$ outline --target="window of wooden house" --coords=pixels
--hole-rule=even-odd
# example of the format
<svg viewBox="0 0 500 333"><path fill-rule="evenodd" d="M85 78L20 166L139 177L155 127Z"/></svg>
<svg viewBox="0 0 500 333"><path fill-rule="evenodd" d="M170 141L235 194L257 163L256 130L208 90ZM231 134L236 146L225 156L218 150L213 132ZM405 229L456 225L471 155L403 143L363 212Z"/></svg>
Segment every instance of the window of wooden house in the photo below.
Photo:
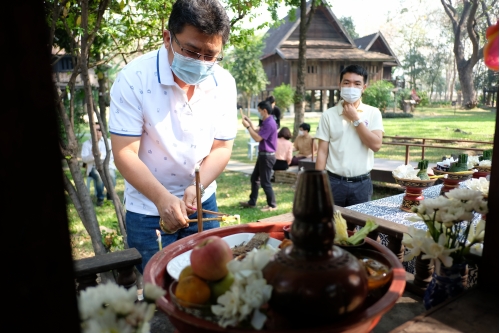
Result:
<svg viewBox="0 0 500 333"><path fill-rule="evenodd" d="M345 66L344 65L340 65L340 69L339 73L340 73L344 70Z"/></svg>
<svg viewBox="0 0 500 333"><path fill-rule="evenodd" d="M317 66L307 66L307 73L312 73L310 74L317 73Z"/></svg>

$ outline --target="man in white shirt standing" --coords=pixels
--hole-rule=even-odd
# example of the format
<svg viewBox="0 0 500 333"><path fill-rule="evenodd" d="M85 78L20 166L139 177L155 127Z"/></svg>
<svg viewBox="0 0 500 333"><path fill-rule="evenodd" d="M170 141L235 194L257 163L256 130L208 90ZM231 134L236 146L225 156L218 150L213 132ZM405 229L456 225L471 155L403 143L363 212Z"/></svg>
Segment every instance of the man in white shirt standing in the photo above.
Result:
<svg viewBox="0 0 500 333"><path fill-rule="evenodd" d="M87 168L86 171L87 177L91 177L94 181L95 186L97 194L97 199L96 206L102 206L104 199L104 184L95 166L91 139L89 139L83 143L81 156L82 158L82 162L87 164ZM96 132L100 155L101 160L103 161L107 155L106 148L100 125L99 123L94 124L94 128ZM111 153L109 163L109 173L112 179L113 187L116 186L115 166L112 151ZM110 194L107 192L107 199L111 200ZM111 147L111 143L110 139L107 139L110 147Z"/></svg>
<svg viewBox="0 0 500 333"><path fill-rule="evenodd" d="M229 38L230 21L219 0L179 0L174 3L168 24L168 30L163 31L164 44L159 50L148 53L134 60L122 69L111 90L110 130L116 164L126 181L125 198L128 245L137 248L142 256L142 267L138 267L141 273L148 261L158 250L156 231L161 217L168 232L162 232L163 247L179 239L197 232L197 223L189 224L186 220L196 218L196 203L195 170L199 165L201 198L203 209L217 211L215 179L221 174L229 160L237 128L236 89L234 78L217 63L223 59L223 47ZM218 221L204 222L203 230L220 226ZM206 218L212 215L203 214Z"/></svg>
<svg viewBox="0 0 500 333"><path fill-rule="evenodd" d="M343 207L349 206L369 201L373 192L373 188L370 176L374 163L374 153L381 148L384 129L383 128L381 113L378 109L362 103L361 98L363 92L367 86L368 73L364 68L358 65L350 65L341 72L340 80L342 100L335 106L325 111L320 120L316 138L320 139L317 158L315 166L316 170L326 170L328 174L335 205Z"/></svg>

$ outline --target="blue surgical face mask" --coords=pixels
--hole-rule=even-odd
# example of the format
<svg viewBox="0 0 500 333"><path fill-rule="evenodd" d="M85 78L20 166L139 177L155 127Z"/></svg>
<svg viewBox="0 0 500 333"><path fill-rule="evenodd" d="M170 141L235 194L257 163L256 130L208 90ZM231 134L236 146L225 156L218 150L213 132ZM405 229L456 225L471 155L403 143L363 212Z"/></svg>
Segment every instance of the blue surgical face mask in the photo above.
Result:
<svg viewBox="0 0 500 333"><path fill-rule="evenodd" d="M205 80L214 73L215 63L213 62L208 62L190 58L182 55L174 51L171 42L171 46L174 57L171 67L174 74L181 80L187 84L191 85L195 85L200 83Z"/></svg>

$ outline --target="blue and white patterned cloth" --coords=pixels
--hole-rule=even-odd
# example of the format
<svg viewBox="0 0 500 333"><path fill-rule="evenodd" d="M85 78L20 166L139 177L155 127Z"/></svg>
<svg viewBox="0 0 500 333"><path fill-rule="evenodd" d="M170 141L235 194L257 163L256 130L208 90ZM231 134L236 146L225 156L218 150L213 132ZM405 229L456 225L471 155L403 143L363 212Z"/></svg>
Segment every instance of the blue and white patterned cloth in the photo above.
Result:
<svg viewBox="0 0 500 333"><path fill-rule="evenodd" d="M405 193L392 196L381 199L346 207L348 209L372 216L408 226L412 225L417 228L423 229L427 229L425 223L421 222L412 222L407 220L408 217L416 215L416 214L403 211L400 207ZM424 199L436 198L439 197L442 185L440 184L424 189L423 192ZM469 272L468 285L469 287L475 284L477 280L477 267L469 267ZM415 259L403 263L406 271L413 274L415 270ZM381 243L386 246L388 245L388 236L384 234L380 234ZM476 213L474 218L474 222L477 222L481 216Z"/></svg>

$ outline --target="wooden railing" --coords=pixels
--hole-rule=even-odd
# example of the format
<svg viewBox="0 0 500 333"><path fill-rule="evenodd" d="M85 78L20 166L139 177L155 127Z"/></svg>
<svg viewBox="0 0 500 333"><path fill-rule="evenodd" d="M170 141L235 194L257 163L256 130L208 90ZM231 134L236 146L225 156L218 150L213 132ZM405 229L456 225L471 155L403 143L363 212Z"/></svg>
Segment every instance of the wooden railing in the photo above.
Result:
<svg viewBox="0 0 500 333"><path fill-rule="evenodd" d="M78 284L77 289L78 292L92 286L97 286L97 274L114 270L116 273L116 283L128 289L136 284L136 275L134 271L134 266L140 264L142 261L142 257L136 248L130 248L121 251L113 252L102 255L76 260L74 262L74 271L76 280Z"/></svg>
<svg viewBox="0 0 500 333"><path fill-rule="evenodd" d="M384 136L383 146L384 145L406 146L405 157L405 164L408 164L410 159L410 154L409 147L421 147L421 160L425 159L425 154L426 148L446 149L463 150L467 150L481 152L487 149L493 148L493 142L451 139L428 138L414 137L390 136ZM461 147L427 144L429 141L441 143L465 143L476 144L491 145L491 147L487 148ZM414 142L400 142L388 141L384 139L401 140L411 140ZM421 143L417 143L413 141L421 141Z"/></svg>

